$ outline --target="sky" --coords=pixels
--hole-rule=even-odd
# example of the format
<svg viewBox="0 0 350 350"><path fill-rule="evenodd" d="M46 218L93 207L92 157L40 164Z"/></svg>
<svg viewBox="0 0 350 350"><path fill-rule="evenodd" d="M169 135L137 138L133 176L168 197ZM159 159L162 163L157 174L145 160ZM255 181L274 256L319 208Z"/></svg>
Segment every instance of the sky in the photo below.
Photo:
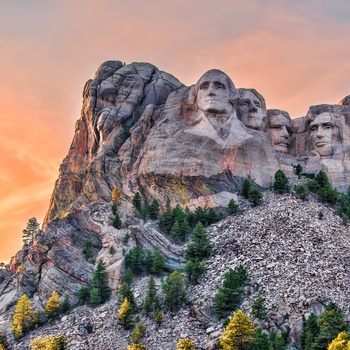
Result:
<svg viewBox="0 0 350 350"><path fill-rule="evenodd" d="M194 84L205 71L214 68L220 69L229 75L237 87L254 88L264 96L268 107L287 110L293 118L305 115L309 106L323 103L334 104L350 93L350 2L346 0L215 0L98 0L0 0L0 260L6 263L22 246L22 231L31 217L36 217L41 224L47 210L60 164L67 153L74 134L74 125L80 114L83 86L88 79L92 78L99 65L108 60L119 60L126 63L139 62L150 62L162 70L171 73L186 85Z"/></svg>

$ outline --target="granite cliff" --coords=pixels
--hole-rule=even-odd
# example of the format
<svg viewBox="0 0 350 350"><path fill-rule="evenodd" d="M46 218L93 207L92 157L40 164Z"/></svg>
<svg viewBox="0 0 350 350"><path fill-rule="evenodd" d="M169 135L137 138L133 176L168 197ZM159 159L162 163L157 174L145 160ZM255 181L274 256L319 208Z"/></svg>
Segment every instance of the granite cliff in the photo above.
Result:
<svg viewBox="0 0 350 350"><path fill-rule="evenodd" d="M84 242L91 241L94 260L103 259L107 266L110 287L115 294L119 286L125 252L137 243L146 249L160 248L169 270L183 267L185 245L177 244L163 234L154 222L146 223L135 217L131 201L137 191L149 200L156 197L164 210L166 200L194 209L199 206L223 209L231 198L246 203L239 195L244 178L248 178L263 190L268 190L277 170L282 170L295 182L294 166L301 164L306 172L313 173L324 170L338 190L345 190L350 183L349 147L350 143L350 107L346 96L339 104L311 106L304 117L292 119L286 111L267 108L264 97L254 89L236 88L230 77L218 70L207 71L193 86L186 87L174 77L147 63L124 64L118 61L108 61L101 65L94 76L84 87L81 117L77 122L72 144L61 166L42 229L30 245L24 247L12 260L7 270L0 270L0 325L10 337L9 326L16 301L24 293L31 297L36 308L42 310L53 290L68 296L72 304L76 304L79 288L90 285L94 264L86 261L83 252ZM344 283L349 280L346 250L350 243L348 228L340 225L340 220L331 209L314 202L306 203L287 196L284 200L266 193L264 209L249 209L241 216L229 219L207 230L216 249L208 264L207 274L193 291L188 313L181 316L191 318L197 325L192 329L205 337L200 342L203 349L210 341L200 329L214 327L208 334L221 330L210 310L213 281L219 283L227 269L241 263L248 267L253 284L264 284L270 315L266 328L282 327L289 331L292 343L297 344L301 328L301 317L309 312L322 308L317 299L336 300L344 308L350 297ZM122 226L119 230L112 226L111 193L115 187L123 194L118 209L122 219ZM325 221L315 221L315 209L327 213ZM320 282L320 272L325 279L326 287L314 288L314 284ZM104 349L107 343L97 339L93 349ZM253 296L248 296L243 307L249 309ZM126 233L132 234L129 242L124 239ZM155 342L154 349L162 349L162 345ZM171 349L175 339L167 340ZM203 306L198 301L207 296ZM75 348L82 350L84 345L78 344ZM176 337L168 332L163 337ZM281 283L277 283L276 276L281 276ZM112 245L116 253L110 254ZM120 335L121 346L125 339ZM329 250L330 244L335 253Z"/></svg>

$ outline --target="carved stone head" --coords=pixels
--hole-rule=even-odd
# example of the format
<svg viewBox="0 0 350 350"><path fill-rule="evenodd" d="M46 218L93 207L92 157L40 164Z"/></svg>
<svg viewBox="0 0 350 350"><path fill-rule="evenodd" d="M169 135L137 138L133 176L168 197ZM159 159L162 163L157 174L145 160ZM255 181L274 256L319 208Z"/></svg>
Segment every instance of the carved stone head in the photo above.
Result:
<svg viewBox="0 0 350 350"><path fill-rule="evenodd" d="M338 103L341 105L349 105L350 107L350 95L349 95L345 97Z"/></svg>
<svg viewBox="0 0 350 350"><path fill-rule="evenodd" d="M275 109L269 109L267 112L267 123L265 131L266 131L270 138L273 146L275 150L279 153L284 154L288 152L288 148L291 142L291 136L292 132L291 127L291 119L289 115L286 111Z"/></svg>
<svg viewBox="0 0 350 350"><path fill-rule="evenodd" d="M341 123L339 116L329 112L325 112L316 116L310 123L309 128L309 132L312 145L314 150L322 157L331 156L334 152L335 147L342 143L341 128L342 128Z"/></svg>
<svg viewBox="0 0 350 350"><path fill-rule="evenodd" d="M255 89L248 89L240 88L239 91L240 96L237 109L238 113L238 117L246 127L257 130L262 130L264 126L266 119L266 105L263 96L258 93Z"/></svg>
<svg viewBox="0 0 350 350"><path fill-rule="evenodd" d="M218 115L226 115L231 113L234 109L237 103L238 98L238 94L232 81L226 74L219 70L213 69L204 73L195 86L197 107L205 113L203 114Z"/></svg>

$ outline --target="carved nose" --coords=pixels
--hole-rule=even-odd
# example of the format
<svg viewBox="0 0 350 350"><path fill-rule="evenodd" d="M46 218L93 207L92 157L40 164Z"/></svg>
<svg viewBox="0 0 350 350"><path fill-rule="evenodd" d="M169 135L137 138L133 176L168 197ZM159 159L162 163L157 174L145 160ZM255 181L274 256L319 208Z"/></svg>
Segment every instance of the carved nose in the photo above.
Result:
<svg viewBox="0 0 350 350"><path fill-rule="evenodd" d="M282 130L282 136L287 139L289 136L288 130L287 130L285 126Z"/></svg>
<svg viewBox="0 0 350 350"><path fill-rule="evenodd" d="M250 110L249 108L250 112L257 112L257 108L253 102L250 102Z"/></svg>

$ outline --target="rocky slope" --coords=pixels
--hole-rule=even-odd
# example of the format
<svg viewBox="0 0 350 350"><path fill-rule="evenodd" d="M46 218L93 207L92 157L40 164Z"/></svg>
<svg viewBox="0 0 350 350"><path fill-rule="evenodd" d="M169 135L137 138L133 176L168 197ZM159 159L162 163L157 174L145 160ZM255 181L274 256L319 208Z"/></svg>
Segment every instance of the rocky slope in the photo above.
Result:
<svg viewBox="0 0 350 350"><path fill-rule="evenodd" d="M253 300L260 296L265 298L268 311L268 319L259 325L267 330L281 330L289 332L289 341L297 346L303 324L303 317L307 317L310 312L320 315L324 309L323 303L333 300L342 308L349 322L350 318L348 306L350 302L350 292L348 288L350 281L349 269L350 259L350 229L342 225L340 219L332 209L312 199L306 203L290 195L276 195L267 191L264 197L264 204L259 207L247 207L239 216L231 216L209 227L207 231L214 246L213 254L206 263L206 273L200 281L200 285L188 287L189 302L176 316L166 315L165 321L158 330L153 322L141 316L148 329L144 342L148 349L174 349L178 339L188 336L195 341L199 349L213 349L223 329L221 324L217 322L212 310L213 297L229 268L234 268L241 264L248 270L249 280L240 308L249 314ZM106 304L96 309L81 307L64 316L52 326L46 326L32 333L14 348L25 349L28 344L28 339L45 334L64 334L69 341L69 349L125 349L130 333L117 325L117 307L115 298ZM133 286L139 305L143 301L148 277L136 280ZM90 322L93 330L90 334L86 328ZM321 210L325 217L320 220L318 215ZM155 224L147 223L148 230ZM160 291L160 280L157 287Z"/></svg>

